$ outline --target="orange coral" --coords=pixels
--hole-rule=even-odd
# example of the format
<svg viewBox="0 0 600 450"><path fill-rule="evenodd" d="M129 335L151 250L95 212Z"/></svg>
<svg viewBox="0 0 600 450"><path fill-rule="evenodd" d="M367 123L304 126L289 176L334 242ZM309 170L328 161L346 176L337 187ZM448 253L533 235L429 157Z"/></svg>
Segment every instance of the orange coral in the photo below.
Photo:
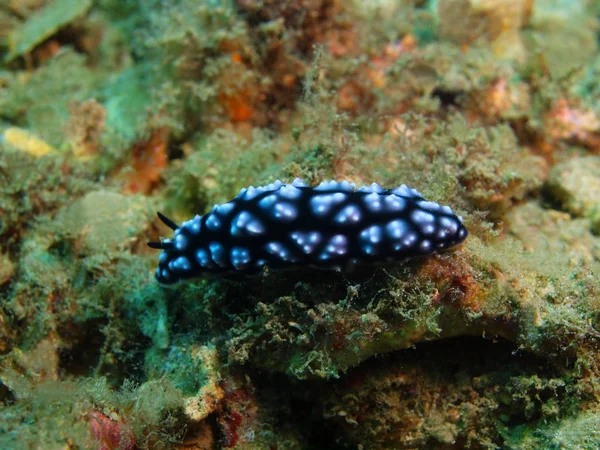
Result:
<svg viewBox="0 0 600 450"><path fill-rule="evenodd" d="M124 193L139 193L148 194L160 179L161 171L168 165L168 157L167 152L169 132L164 127L153 132L149 139L138 144L134 147L133 154L133 162L131 166L134 170L127 173L125 185L123 187Z"/></svg>
<svg viewBox="0 0 600 450"><path fill-rule="evenodd" d="M600 121L592 110L587 110L579 109L570 104L566 99L560 99L555 103L551 109L546 115L544 123L546 128L547 137L552 141L568 141L577 143L597 152L600 151Z"/></svg>
<svg viewBox="0 0 600 450"><path fill-rule="evenodd" d="M254 114L254 103L257 96L255 86L249 86L248 82L243 82L242 85L235 85L234 88L226 85L218 97L219 103L224 107L227 114L232 122L240 122L250 120ZM245 69L242 56L238 51L231 54L233 73L230 80L239 84L242 73Z"/></svg>

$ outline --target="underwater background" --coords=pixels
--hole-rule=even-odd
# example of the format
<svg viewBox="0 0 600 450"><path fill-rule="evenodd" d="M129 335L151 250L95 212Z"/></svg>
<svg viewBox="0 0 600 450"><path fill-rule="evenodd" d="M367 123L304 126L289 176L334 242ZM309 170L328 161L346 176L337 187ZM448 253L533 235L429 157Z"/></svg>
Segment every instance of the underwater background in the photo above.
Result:
<svg viewBox="0 0 600 450"><path fill-rule="evenodd" d="M229 449L600 449L600 0L0 0L0 449L103 450L165 449L192 450ZM241 188L297 179L314 186L325 180L417 188L428 200L451 206L470 232L467 241L451 252L346 271L266 269L253 277L209 277L163 286L153 276L160 254L145 243L171 237L173 232L156 217L158 210L179 224L234 198Z"/></svg>

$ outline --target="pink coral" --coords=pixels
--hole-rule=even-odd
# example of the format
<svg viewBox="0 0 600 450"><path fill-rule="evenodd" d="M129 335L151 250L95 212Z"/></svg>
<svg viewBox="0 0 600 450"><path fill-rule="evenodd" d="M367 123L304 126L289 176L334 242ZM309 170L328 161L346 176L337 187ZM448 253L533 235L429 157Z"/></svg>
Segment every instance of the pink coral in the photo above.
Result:
<svg viewBox="0 0 600 450"><path fill-rule="evenodd" d="M114 420L99 411L91 411L87 416L93 438L99 441L99 445L98 450L133 450L136 445L135 438L132 430L122 421Z"/></svg>

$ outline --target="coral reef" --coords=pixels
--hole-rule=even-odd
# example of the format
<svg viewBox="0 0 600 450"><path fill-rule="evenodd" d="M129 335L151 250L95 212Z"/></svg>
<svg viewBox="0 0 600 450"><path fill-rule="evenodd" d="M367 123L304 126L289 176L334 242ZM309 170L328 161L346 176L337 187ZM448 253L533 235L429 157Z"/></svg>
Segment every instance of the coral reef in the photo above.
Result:
<svg viewBox="0 0 600 450"><path fill-rule="evenodd" d="M11 0L0 5L0 448L97 449L513 449L597 449L600 445L600 210L599 7L596 1L526 0L286 1L197 0ZM267 267L255 276L208 277L165 287L153 278L159 256L145 245L173 234L155 215L158 210L179 223L233 198L241 188L298 178L313 186L327 179L393 187L406 183L434 202L451 206L469 230L469 238L456 249L429 257L330 271L305 267L282 271Z"/></svg>

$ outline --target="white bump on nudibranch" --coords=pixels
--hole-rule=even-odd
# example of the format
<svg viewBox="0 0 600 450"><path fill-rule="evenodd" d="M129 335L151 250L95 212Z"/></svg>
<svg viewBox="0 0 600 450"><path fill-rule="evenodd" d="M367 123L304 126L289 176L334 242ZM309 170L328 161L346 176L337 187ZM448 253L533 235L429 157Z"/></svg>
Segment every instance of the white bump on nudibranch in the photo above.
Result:
<svg viewBox="0 0 600 450"><path fill-rule="evenodd" d="M264 192L266 192L266 188L262 186L260 186L256 188L252 186L251 186L247 188L243 198L246 200L251 200L255 198L257 196Z"/></svg>
<svg viewBox="0 0 600 450"><path fill-rule="evenodd" d="M201 227L201 217L197 215L194 218L187 221L182 224L180 228L188 230L191 234L195 234L195 235L199 234Z"/></svg>
<svg viewBox="0 0 600 450"><path fill-rule="evenodd" d="M299 187L305 187L307 186L300 178L296 178L291 182L292 186Z"/></svg>
<svg viewBox="0 0 600 450"><path fill-rule="evenodd" d="M205 249L198 249L196 252L196 259L199 265L203 267L208 268L213 267L214 265L211 260L208 253Z"/></svg>
<svg viewBox="0 0 600 450"><path fill-rule="evenodd" d="M246 268L249 264L251 260L250 253L248 249L241 247L233 247L230 253L231 262L234 267L238 270L242 270Z"/></svg>
<svg viewBox="0 0 600 450"><path fill-rule="evenodd" d="M441 217L440 222L441 230L445 231L448 234L453 235L457 232L459 227L458 223L450 218L446 217Z"/></svg>
<svg viewBox="0 0 600 450"><path fill-rule="evenodd" d="M358 223L361 219L361 212L359 208L355 205L347 205L335 216L334 221L337 223L342 224L351 223L349 224Z"/></svg>
<svg viewBox="0 0 600 450"><path fill-rule="evenodd" d="M226 216L228 214L233 210L235 206L233 202L230 202L219 205L215 205L213 211L216 212L222 216Z"/></svg>
<svg viewBox="0 0 600 450"><path fill-rule="evenodd" d="M366 206L370 211L375 212L381 211L382 207L381 196L378 194L374 192L371 193L363 197L364 202Z"/></svg>
<svg viewBox="0 0 600 450"><path fill-rule="evenodd" d="M385 230L386 228L386 233L390 238L395 239L400 239L407 233L408 229L408 224L404 220L398 219L392 221L386 225Z"/></svg>
<svg viewBox="0 0 600 450"><path fill-rule="evenodd" d="M423 225L420 231L424 234L429 235L434 234L436 230L434 224L431 223Z"/></svg>
<svg viewBox="0 0 600 450"><path fill-rule="evenodd" d="M338 182L334 181L322 181L314 190L327 191L337 191L352 192L355 187L354 183L350 183L347 181Z"/></svg>
<svg viewBox="0 0 600 450"><path fill-rule="evenodd" d="M201 229L201 216L197 215L193 219L187 222L188 225L188 229L194 234L199 234Z"/></svg>
<svg viewBox="0 0 600 450"><path fill-rule="evenodd" d="M185 272L190 270L191 266L190 262L187 257L183 256L180 256L168 263L168 265L170 270L174 271L175 272Z"/></svg>
<svg viewBox="0 0 600 450"><path fill-rule="evenodd" d="M394 212L402 211L406 207L406 202L403 198L396 195L388 195L383 197L384 206L387 211Z"/></svg>
<svg viewBox="0 0 600 450"><path fill-rule="evenodd" d="M322 240L320 233L316 232L291 232L290 236L301 249L307 254L312 253Z"/></svg>
<svg viewBox="0 0 600 450"><path fill-rule="evenodd" d="M332 237L328 242L325 248L325 251L319 255L319 259L328 259L335 256L340 256L346 254L348 250L348 241L347 237L341 234L339 234Z"/></svg>
<svg viewBox="0 0 600 450"><path fill-rule="evenodd" d="M402 240L402 244L407 247L410 247L414 245L418 240L417 234L413 232L410 232L406 233Z"/></svg>
<svg viewBox="0 0 600 450"><path fill-rule="evenodd" d="M417 190L409 188L404 184L399 187L392 190L392 193L396 195L408 198L422 198L422 196Z"/></svg>
<svg viewBox="0 0 600 450"><path fill-rule="evenodd" d="M236 215L232 222L231 227L231 233L233 236L240 237L247 235L258 235L264 233L265 229L261 221L248 211L242 211Z"/></svg>
<svg viewBox="0 0 600 450"><path fill-rule="evenodd" d="M281 202L276 204L272 210L271 214L274 218L285 221L289 221L293 220L297 217L298 213L297 209L293 204L286 202Z"/></svg>
<svg viewBox="0 0 600 450"><path fill-rule="evenodd" d="M259 206L264 209L268 210L272 208L273 206L277 201L277 196L273 194L272 194L265 197L258 202Z"/></svg>
<svg viewBox="0 0 600 450"><path fill-rule="evenodd" d="M278 194L282 197L293 200L298 198L302 195L302 191L295 186L293 185L288 184L283 186L278 190Z"/></svg>
<svg viewBox="0 0 600 450"><path fill-rule="evenodd" d="M278 189L284 185L284 183L280 180L275 180L275 181L265 186L262 186L263 190L266 191L272 191Z"/></svg>
<svg viewBox="0 0 600 450"><path fill-rule="evenodd" d="M436 212L440 210L441 206L438 204L434 202L422 200L417 202L418 206L422 209L431 212Z"/></svg>
<svg viewBox="0 0 600 450"><path fill-rule="evenodd" d="M322 216L328 214L333 207L343 202L346 198L346 194L339 192L332 194L323 194L314 196L310 201L312 212L317 215Z"/></svg>
<svg viewBox="0 0 600 450"><path fill-rule="evenodd" d="M289 250L282 244L278 242L271 242L266 245L267 252L279 258L284 261L293 261L293 258Z"/></svg>
<svg viewBox="0 0 600 450"><path fill-rule="evenodd" d="M174 240L174 244L176 249L180 251L184 250L187 246L188 242L188 238L184 235L179 233L175 236Z"/></svg>
<svg viewBox="0 0 600 450"><path fill-rule="evenodd" d="M225 250L223 245L217 242L209 242L209 248L212 260L216 262L219 266L223 267L227 267L227 260Z"/></svg>
<svg viewBox="0 0 600 450"><path fill-rule="evenodd" d="M421 251L427 252L431 250L431 242L428 240L424 240L420 243L419 247Z"/></svg>
<svg viewBox="0 0 600 450"><path fill-rule="evenodd" d="M382 230L381 226L375 225L367 228L360 233L360 240L366 243L371 244L377 244L381 242L382 238Z"/></svg>
<svg viewBox="0 0 600 450"><path fill-rule="evenodd" d="M214 213L210 213L209 216L206 221L206 227L214 231L218 230L221 226L221 221Z"/></svg>
<svg viewBox="0 0 600 450"><path fill-rule="evenodd" d="M416 224L420 225L424 225L429 223L433 223L435 219L434 215L424 211L418 210L414 210L411 215L412 219Z"/></svg>
<svg viewBox="0 0 600 450"><path fill-rule="evenodd" d="M357 192L374 193L381 193L385 191L385 189L376 183L372 183L371 185L367 186L363 186L359 188Z"/></svg>
<svg viewBox="0 0 600 450"><path fill-rule="evenodd" d="M323 191L330 190L335 190L336 188L337 183L334 181L325 180L313 189Z"/></svg>

